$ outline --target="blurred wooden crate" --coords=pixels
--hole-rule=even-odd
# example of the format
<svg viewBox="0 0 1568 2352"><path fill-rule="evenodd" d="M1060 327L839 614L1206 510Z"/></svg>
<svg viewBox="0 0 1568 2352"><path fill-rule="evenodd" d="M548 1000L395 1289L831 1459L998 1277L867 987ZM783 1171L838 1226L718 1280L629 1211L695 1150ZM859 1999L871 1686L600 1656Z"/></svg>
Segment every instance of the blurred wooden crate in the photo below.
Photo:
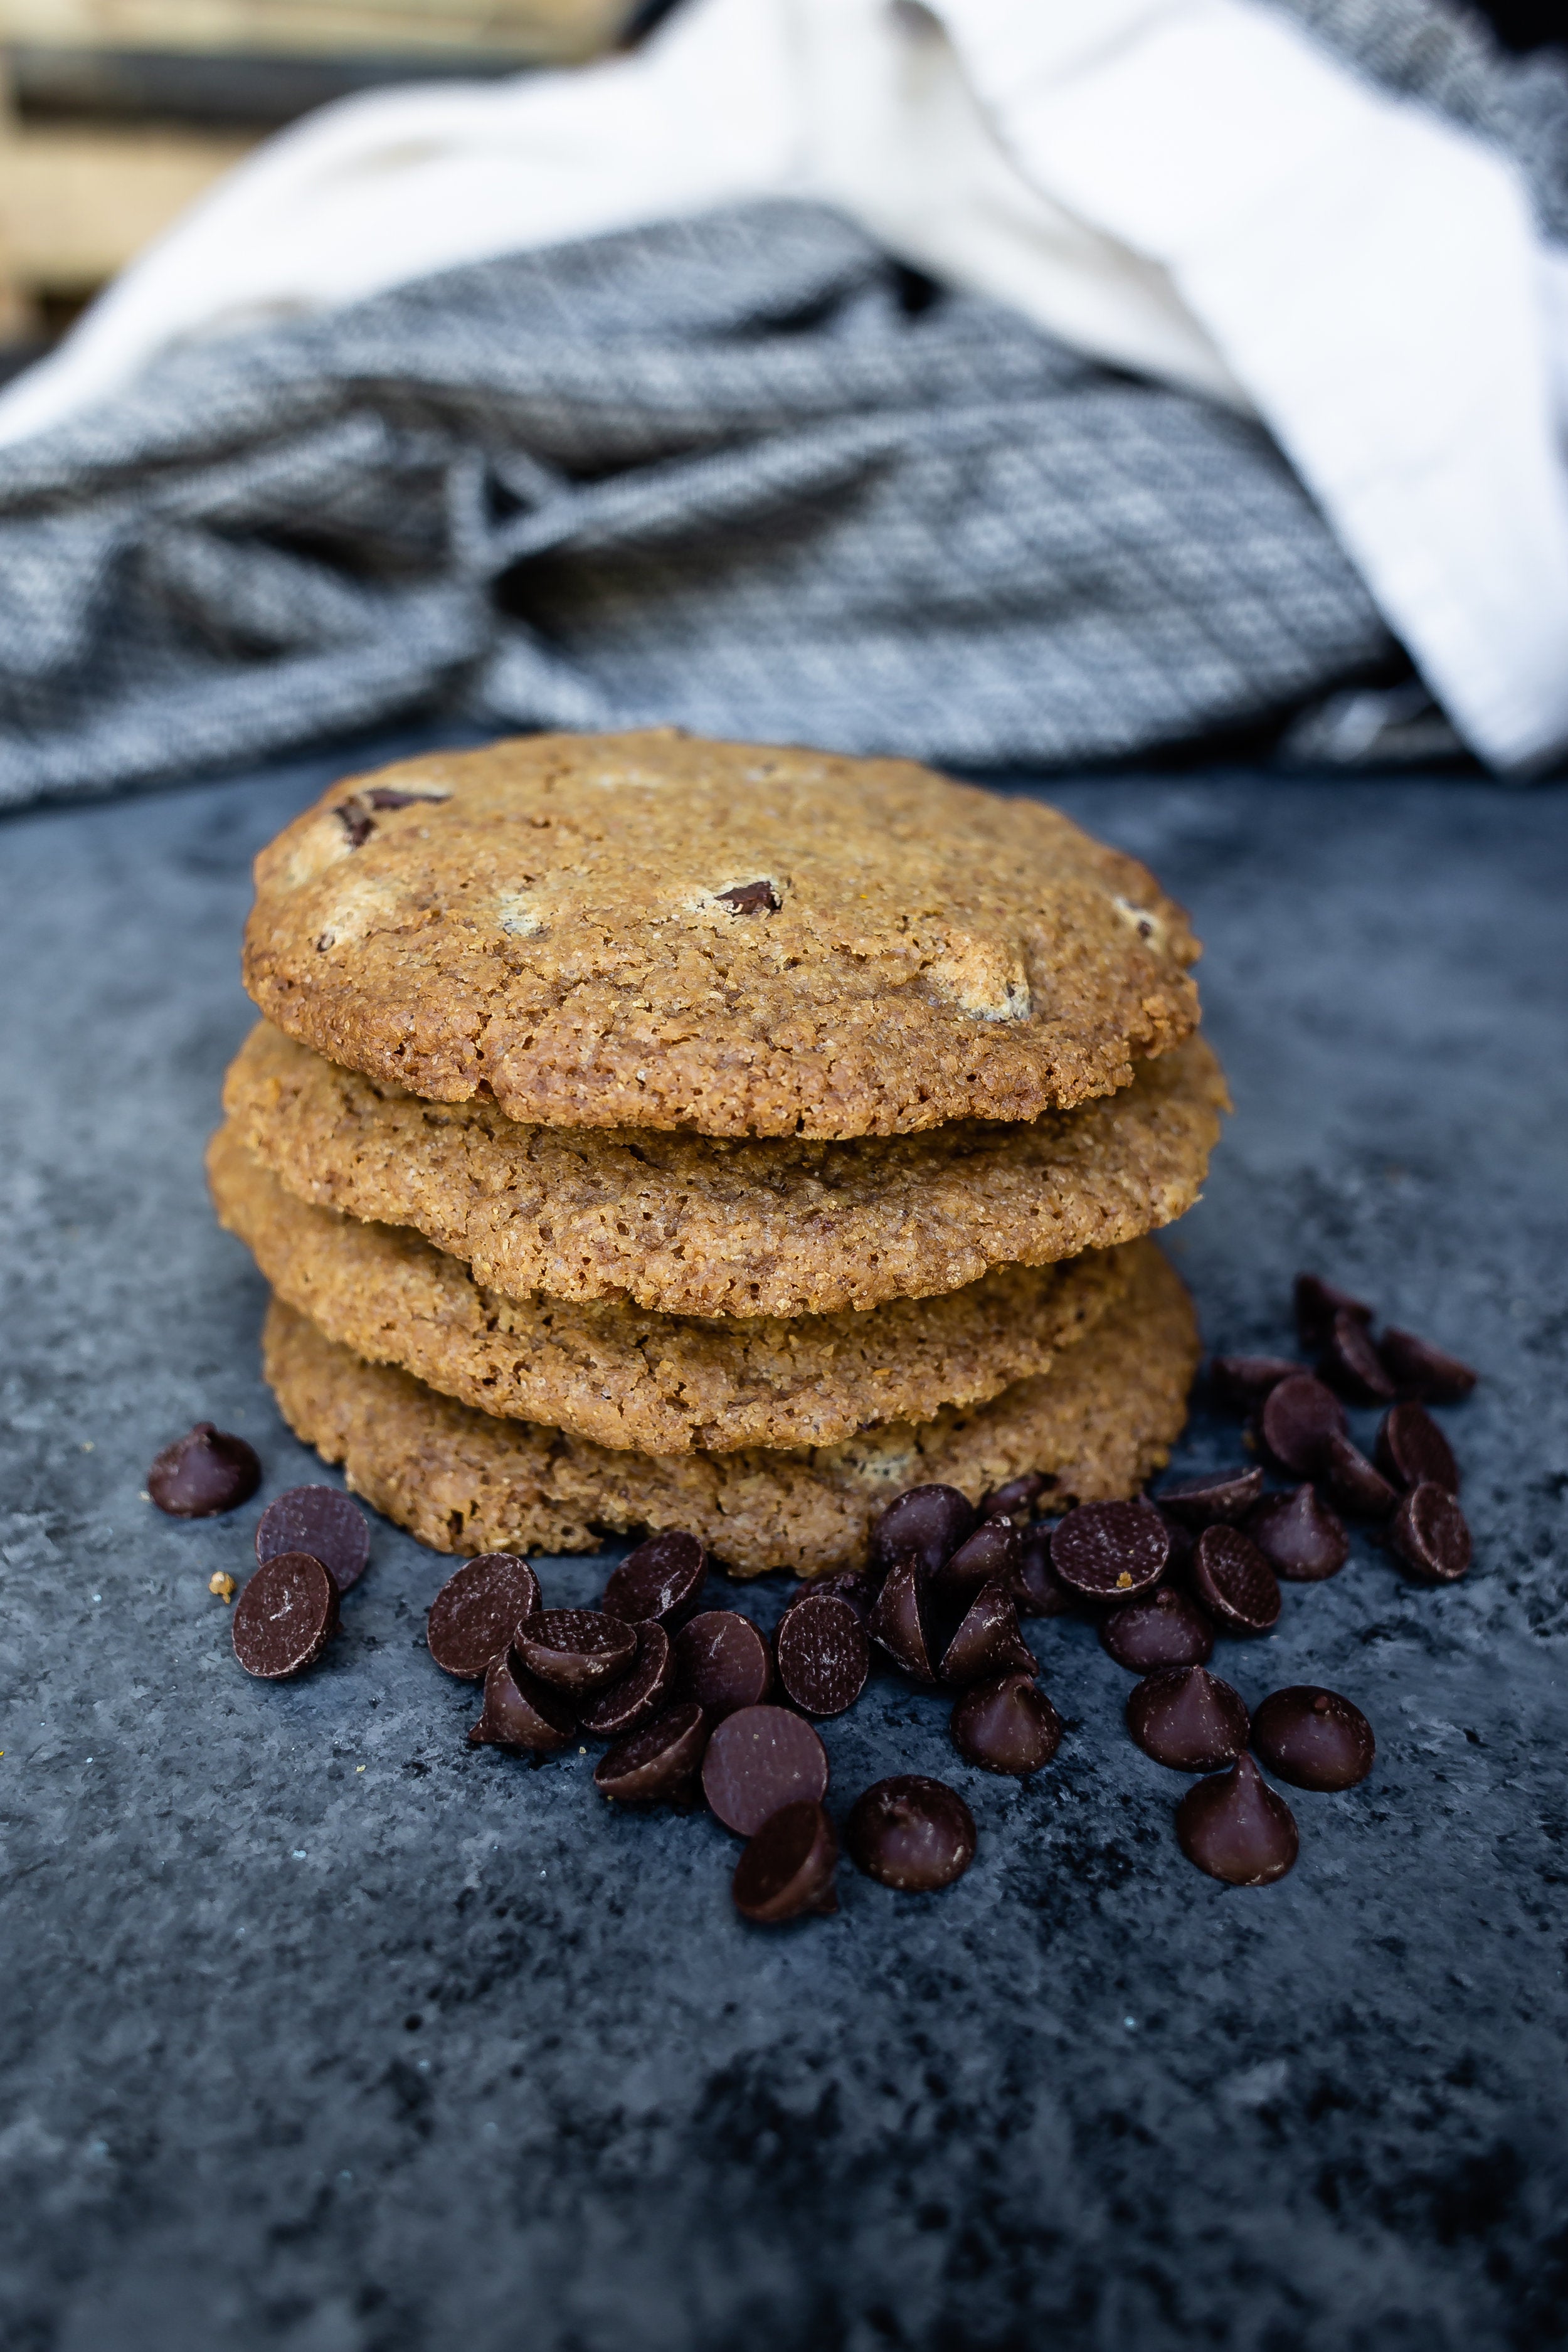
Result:
<svg viewBox="0 0 1568 2352"><path fill-rule="evenodd" d="M111 276L271 128L348 90L429 76L487 75L584 59L612 46L637 11L630 0L0 0L0 338L36 332L42 308L79 303Z"/></svg>

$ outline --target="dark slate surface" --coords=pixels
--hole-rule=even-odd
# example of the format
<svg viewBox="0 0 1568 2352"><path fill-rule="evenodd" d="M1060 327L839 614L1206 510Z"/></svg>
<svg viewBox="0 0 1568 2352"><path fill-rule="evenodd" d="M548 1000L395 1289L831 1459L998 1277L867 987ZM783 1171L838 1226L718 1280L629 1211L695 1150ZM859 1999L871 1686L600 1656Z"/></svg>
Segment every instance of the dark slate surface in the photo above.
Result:
<svg viewBox="0 0 1568 2352"><path fill-rule="evenodd" d="M980 1818L978 1864L947 1896L900 1899L849 1874L839 1917L774 1936L742 1929L727 1905L733 1845L714 1822L612 1817L576 1753L537 1769L462 1744L472 1705L422 1654L422 1612L444 1566L384 1524L328 1665L295 1687L257 1686L235 1667L210 1572L243 1569L259 1502L313 1467L280 1426L256 1372L260 1284L205 1209L199 1151L247 1013L234 972L251 851L333 772L321 765L89 810L35 814L3 828L5 1407L4 2078L0 2339L14 2352L400 2352L413 2347L573 2352L1017 2347L1460 2347L1559 2343L1567 2330L1562 1496L1568 1476L1564 924L1568 797L1452 783L1098 782L1054 797L1148 859L1197 912L1210 1016L1238 1102L1205 1202L1171 1242L1215 1343L1279 1348L1289 1273L1306 1261L1479 1360L1487 1387L1447 1419L1467 1469L1479 1563L1462 1589L1415 1591L1364 1542L1334 1585L1290 1591L1277 1635L1217 1657L1247 1693L1322 1678L1366 1707L1381 1744L1372 1782L1343 1798L1297 1797L1301 1864L1272 1891L1226 1892L1188 1868L1171 1833L1181 1781L1133 1751L1118 1725L1129 1684L1080 1626L1037 1626L1047 1685L1072 1723L1058 1761L1028 1789L971 1772L948 1749L942 1704L885 1685L827 1734L837 1798L897 1767L947 1772ZM200 1414L247 1433L266 1459L263 1497L226 1523L173 1525L138 1498L151 1453ZM1198 1416L1182 1458L1194 1467L1235 1453L1234 1431ZM601 1567L546 1565L549 1593L590 1596Z"/></svg>

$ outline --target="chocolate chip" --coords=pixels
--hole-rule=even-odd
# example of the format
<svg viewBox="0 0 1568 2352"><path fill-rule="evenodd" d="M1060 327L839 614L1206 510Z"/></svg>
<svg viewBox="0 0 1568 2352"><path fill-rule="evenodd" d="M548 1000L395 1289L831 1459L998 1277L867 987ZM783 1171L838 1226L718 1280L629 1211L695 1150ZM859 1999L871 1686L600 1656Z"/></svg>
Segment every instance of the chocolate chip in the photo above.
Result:
<svg viewBox="0 0 1568 2352"><path fill-rule="evenodd" d="M356 796L336 806L334 812L342 825L351 848L356 849L370 838L374 830L374 819L362 801Z"/></svg>
<svg viewBox="0 0 1568 2352"><path fill-rule="evenodd" d="M637 1629L600 1612L583 1610L538 1611L520 1622L514 1633L514 1646L523 1665L542 1683L577 1698L616 1681L630 1670L637 1650Z"/></svg>
<svg viewBox="0 0 1568 2352"><path fill-rule="evenodd" d="M1254 1411L1279 1382L1300 1372L1304 1368L1289 1360L1263 1356L1214 1357L1209 1367L1211 1386L1216 1402L1238 1411Z"/></svg>
<svg viewBox="0 0 1568 2352"><path fill-rule="evenodd" d="M938 1671L942 1682L961 1685L1016 1669L1033 1675L1037 1664L1020 1633L1016 1610L1008 1582L999 1577L983 1587L967 1610L942 1654Z"/></svg>
<svg viewBox="0 0 1568 2352"><path fill-rule="evenodd" d="M1381 1423L1376 1442L1376 1458L1381 1470L1403 1491L1425 1482L1437 1486L1455 1496L1460 1490L1460 1473L1445 1434L1419 1402L1410 1401L1394 1404Z"/></svg>
<svg viewBox="0 0 1568 2352"><path fill-rule="evenodd" d="M1314 1351L1329 1341L1337 1315L1342 1313L1367 1326L1373 1321L1373 1309L1349 1294L1309 1273L1298 1274L1292 1289L1297 1329L1303 1348Z"/></svg>
<svg viewBox="0 0 1568 2352"><path fill-rule="evenodd" d="M1335 1316L1319 1359L1319 1374L1342 1395L1354 1402L1368 1403L1386 1401L1395 1395L1395 1386L1373 1344L1366 1322L1342 1308Z"/></svg>
<svg viewBox="0 0 1568 2352"><path fill-rule="evenodd" d="M715 894L717 900L729 906L734 913L749 915L777 910L781 902L772 883L764 879L741 885Z"/></svg>
<svg viewBox="0 0 1568 2352"><path fill-rule="evenodd" d="M1289 1873L1297 1859L1300 1837L1289 1808L1263 1780L1250 1756L1243 1754L1229 1771L1199 1781L1185 1793L1175 1811L1177 1837L1187 1858L1208 1874L1232 1885L1267 1885Z"/></svg>
<svg viewBox="0 0 1568 2352"><path fill-rule="evenodd" d="M575 1715L561 1692L550 1688L527 1672L513 1647L494 1656L486 1671L481 1716L467 1733L469 1746L495 1745L516 1752L544 1753L564 1747L575 1734Z"/></svg>
<svg viewBox="0 0 1568 2352"><path fill-rule="evenodd" d="M1163 1586L1147 1597L1101 1615L1098 1630L1101 1645L1116 1663L1142 1675L1159 1670L1205 1664L1212 1654L1215 1637L1213 1625L1191 1596L1171 1586Z"/></svg>
<svg viewBox="0 0 1568 2352"><path fill-rule="evenodd" d="M949 1731L955 1746L968 1761L993 1772L1026 1777L1040 1769L1057 1753L1064 1730L1059 1716L1028 1675L1012 1672L968 1689L954 1706Z"/></svg>
<svg viewBox="0 0 1568 2352"><path fill-rule="evenodd" d="M366 790L362 797L374 810L395 810L420 803L441 804L450 796L447 793L410 792L384 785L374 785Z"/></svg>
<svg viewBox="0 0 1568 2352"><path fill-rule="evenodd" d="M1371 1725L1359 1709L1340 1695L1318 1686L1293 1686L1272 1693L1261 1702L1252 1717L1251 1743L1265 1766L1278 1777L1297 1787L1321 1792L1349 1789L1366 1778L1375 1758L1375 1742Z"/></svg>
<svg viewBox="0 0 1568 2352"><path fill-rule="evenodd" d="M1288 1495L1267 1497L1249 1517L1245 1529L1281 1578L1302 1581L1321 1580L1340 1571L1349 1556L1349 1538L1340 1518L1321 1498L1313 1486L1304 1483Z"/></svg>
<svg viewBox="0 0 1568 2352"><path fill-rule="evenodd" d="M1205 1530L1196 1542L1189 1571L1196 1599L1224 1631L1247 1633L1265 1633L1279 1620L1282 1599L1273 1568L1256 1544L1241 1529L1218 1526Z"/></svg>
<svg viewBox="0 0 1568 2352"><path fill-rule="evenodd" d="M876 1597L874 1587L861 1571L847 1570L829 1570L816 1578L805 1580L798 1583L786 1603L785 1614L806 1600L826 1595L842 1599L853 1609L863 1624L868 1617Z"/></svg>
<svg viewBox="0 0 1568 2352"><path fill-rule="evenodd" d="M637 1646L632 1666L621 1678L594 1695L581 1713L580 1728L595 1738L618 1738L650 1720L671 1699L675 1680L675 1664L672 1645L662 1623L649 1619L637 1626Z"/></svg>
<svg viewBox="0 0 1568 2352"><path fill-rule="evenodd" d="M860 1696L869 1671L869 1643L860 1618L846 1599L828 1592L807 1597L786 1612L775 1633L774 1654L779 1681L789 1698L807 1713L823 1718L842 1714Z"/></svg>
<svg viewBox="0 0 1568 2352"><path fill-rule="evenodd" d="M1456 1402L1471 1393L1479 1375L1462 1360L1407 1331L1392 1327L1384 1331L1378 1344L1378 1351L1400 1395L1426 1402Z"/></svg>
<svg viewBox="0 0 1568 2352"><path fill-rule="evenodd" d="M228 1512L250 1498L260 1482L261 1467L258 1455L247 1442L204 1421L157 1454L147 1475L147 1493L155 1506L169 1516L204 1517Z"/></svg>
<svg viewBox="0 0 1568 2352"><path fill-rule="evenodd" d="M1135 1598L1154 1586L1163 1573L1171 1554L1171 1533L1158 1510L1142 1499L1083 1504L1069 1511L1055 1527L1051 1539L1051 1562L1058 1579L1078 1596L1099 1602Z"/></svg>
<svg viewBox="0 0 1568 2352"><path fill-rule="evenodd" d="M998 1578L1011 1586L1016 1579L1022 1550L1021 1536L1008 1520L1000 1518L984 1522L931 1576L931 1590L945 1605L963 1605L984 1585Z"/></svg>
<svg viewBox="0 0 1568 2352"><path fill-rule="evenodd" d="M973 1859L977 1839L973 1817L961 1797L943 1782L921 1775L899 1775L879 1781L858 1797L845 1823L845 1846L858 1869L879 1883L899 1891L923 1892L944 1888L963 1874Z"/></svg>
<svg viewBox="0 0 1568 2352"><path fill-rule="evenodd" d="M766 1696L772 1682L772 1663L766 1644L754 1624L736 1612L720 1610L702 1612L679 1630L675 1638L676 1687L679 1698L700 1705L713 1722L737 1710L756 1706Z"/></svg>
<svg viewBox="0 0 1568 2352"><path fill-rule="evenodd" d="M624 1804L642 1807L667 1801L685 1811L695 1802L699 1771L708 1741L707 1718L695 1702L676 1705L616 1742L601 1759L594 1773L595 1784L605 1797Z"/></svg>
<svg viewBox="0 0 1568 2352"><path fill-rule="evenodd" d="M1335 1505L1352 1516L1380 1521L1389 1517L1397 1499L1393 1488L1348 1436L1331 1433L1324 1441L1317 1475Z"/></svg>
<svg viewBox="0 0 1568 2352"><path fill-rule="evenodd" d="M319 1560L302 1551L275 1555L252 1573L233 1609L232 1635L236 1658L248 1674L265 1679L285 1679L313 1664L322 1654L339 1622L339 1590Z"/></svg>
<svg viewBox="0 0 1568 2352"><path fill-rule="evenodd" d="M481 1679L492 1659L510 1645L518 1622L539 1609L541 1598L536 1576L525 1559L504 1553L490 1553L466 1562L447 1579L430 1605L426 1636L433 1659L445 1672L462 1679Z"/></svg>
<svg viewBox="0 0 1568 2352"><path fill-rule="evenodd" d="M1266 1447L1278 1464L1299 1477L1314 1475L1329 1436L1347 1433L1346 1419L1341 1402L1326 1386L1310 1374L1297 1372L1270 1390L1262 1405L1258 1426Z"/></svg>
<svg viewBox="0 0 1568 2352"><path fill-rule="evenodd" d="M1452 1582L1463 1576L1472 1561L1471 1534L1459 1506L1445 1489L1429 1481L1417 1486L1402 1499L1392 1523L1389 1538L1394 1550L1414 1572L1433 1581Z"/></svg>
<svg viewBox="0 0 1568 2352"><path fill-rule="evenodd" d="M1057 1483L1053 1475L1036 1471L1026 1473L989 1491L984 1497L980 1506L981 1519L1007 1518L1021 1528L1032 1520L1039 1497Z"/></svg>
<svg viewBox="0 0 1568 2352"><path fill-rule="evenodd" d="M918 1565L912 1558L896 1564L888 1574L867 1624L870 1636L902 1670L924 1683L936 1680L931 1662L931 1647L925 1625Z"/></svg>
<svg viewBox="0 0 1568 2352"><path fill-rule="evenodd" d="M712 1731L702 1763L702 1789L710 1808L727 1827L749 1838L785 1805L800 1800L822 1801L829 1775L826 1751L816 1732L799 1717L774 1706L748 1706L726 1717Z"/></svg>
<svg viewBox="0 0 1568 2352"><path fill-rule="evenodd" d="M731 1882L732 1899L741 1916L756 1924L783 1924L808 1914L830 1915L838 1909L834 1883L839 1848L831 1821L821 1803L804 1798L786 1804L762 1824L743 1851Z"/></svg>
<svg viewBox="0 0 1568 2352"><path fill-rule="evenodd" d="M707 1552L697 1538L688 1532L672 1530L653 1536L627 1555L611 1573L600 1606L605 1614L634 1623L658 1618L672 1632L695 1609L707 1568Z"/></svg>
<svg viewBox="0 0 1568 2352"><path fill-rule="evenodd" d="M320 1560L343 1593L361 1579L369 1561L370 1528L364 1515L340 1489L322 1486L304 1486L287 1490L265 1509L256 1528L255 1544L258 1562L285 1551L302 1550Z"/></svg>
<svg viewBox="0 0 1568 2352"><path fill-rule="evenodd" d="M1247 1748L1249 1717L1244 1700L1234 1687L1199 1665L1152 1674L1130 1694L1125 1711L1128 1728L1135 1743L1155 1760L1172 1769L1194 1772L1211 1772L1235 1760Z"/></svg>
<svg viewBox="0 0 1568 2352"><path fill-rule="evenodd" d="M1154 1499L1161 1512L1197 1529L1215 1522L1238 1523L1261 1496L1265 1476L1260 1467L1242 1467L1194 1477L1164 1488Z"/></svg>
<svg viewBox="0 0 1568 2352"><path fill-rule="evenodd" d="M1050 1562L1050 1528L1039 1524L1022 1535L1013 1591L1021 1615L1047 1618L1067 1614L1074 1605L1074 1597L1056 1575Z"/></svg>
<svg viewBox="0 0 1568 2352"><path fill-rule="evenodd" d="M899 1560L912 1554L928 1573L939 1569L975 1528L976 1514L965 1497L957 1490L943 1485L928 1485L909 1489L888 1507L870 1529L870 1558L875 1567L885 1571Z"/></svg>

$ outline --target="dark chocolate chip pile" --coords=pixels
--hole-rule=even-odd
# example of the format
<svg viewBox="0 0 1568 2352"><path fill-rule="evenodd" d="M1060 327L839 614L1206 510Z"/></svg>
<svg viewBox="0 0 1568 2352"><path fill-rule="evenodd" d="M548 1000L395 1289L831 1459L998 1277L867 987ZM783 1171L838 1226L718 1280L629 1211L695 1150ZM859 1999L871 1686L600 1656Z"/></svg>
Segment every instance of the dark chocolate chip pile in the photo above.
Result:
<svg viewBox="0 0 1568 2352"><path fill-rule="evenodd" d="M746 1845L732 1877L733 1904L744 1919L769 1926L836 1911L839 1835L826 1807L829 1759L815 1723L841 1716L858 1701L875 1666L955 1694L949 1731L959 1756L983 1770L1026 1779L1051 1762L1065 1734L1019 1621L1088 1615L1109 1658L1141 1677L1125 1707L1130 1736L1160 1766L1199 1776L1175 1810L1179 1846L1198 1868L1230 1885L1266 1885L1289 1872L1300 1845L1294 1815L1258 1767L1300 1790L1345 1791L1366 1779L1376 1755L1373 1727L1348 1697L1311 1684L1272 1691L1250 1711L1239 1690L1208 1668L1217 1639L1265 1637L1281 1614L1281 1586L1335 1576L1351 1554L1341 1511L1366 1520L1409 1572L1430 1584L1457 1580L1472 1560L1456 1457L1427 1405L1459 1402L1478 1377L1458 1359L1406 1330L1377 1332L1370 1307L1305 1273L1294 1286L1298 1332L1316 1368L1268 1355L1216 1357L1208 1370L1215 1402L1248 1415L1255 1461L1174 1482L1152 1496L1057 1507L1047 1473L1014 1477L975 1506L952 1487L922 1485L894 1498L869 1531L868 1561L801 1585L770 1641L739 1611L699 1607L709 1562L699 1538L679 1529L652 1535L612 1570L598 1609L546 1609L530 1562L502 1552L464 1561L431 1603L426 1642L437 1667L484 1686L468 1742L539 1758L587 1738L608 1742L593 1777L606 1800L626 1809L708 1807ZM296 1675L321 1657L370 1553L365 1516L339 1489L311 1485L279 1496L258 1522L257 1567L233 1611L233 1647L247 1673L270 1681ZM976 1851L975 1820L956 1790L923 1774L897 1774L865 1790L843 1817L842 1848L863 1874L899 1892L931 1893L962 1876ZM176 1517L210 1517L248 1499L261 1474L251 1448L204 1422L160 1454L149 1474L149 1498ZM1369 1447L1357 1444L1345 1407L1382 1412ZM758 884L727 895L744 914L763 909Z"/></svg>

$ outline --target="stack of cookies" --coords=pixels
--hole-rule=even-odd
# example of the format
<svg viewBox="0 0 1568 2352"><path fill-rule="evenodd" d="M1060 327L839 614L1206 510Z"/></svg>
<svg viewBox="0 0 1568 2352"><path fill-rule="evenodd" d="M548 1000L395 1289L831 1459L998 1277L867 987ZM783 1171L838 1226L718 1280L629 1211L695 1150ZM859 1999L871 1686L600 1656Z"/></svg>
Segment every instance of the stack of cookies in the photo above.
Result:
<svg viewBox="0 0 1568 2352"><path fill-rule="evenodd" d="M220 1218L247 1243L272 1287L265 1370L289 1423L375 1506L441 1551L570 1551L641 1529L688 1528L736 1573L858 1565L873 1519L905 1487L940 1481L977 1498L1027 1471L1045 1474L1060 1503L1131 1495L1163 1461L1181 1424L1197 1344L1186 1295L1149 1235L1195 1199L1225 1105L1222 1076L1198 1032L1192 934L1146 872L1037 803L961 786L913 764L699 740L664 730L608 737L542 736L419 759L333 790L261 855L245 981L263 1016L232 1066L208 1166Z"/></svg>

